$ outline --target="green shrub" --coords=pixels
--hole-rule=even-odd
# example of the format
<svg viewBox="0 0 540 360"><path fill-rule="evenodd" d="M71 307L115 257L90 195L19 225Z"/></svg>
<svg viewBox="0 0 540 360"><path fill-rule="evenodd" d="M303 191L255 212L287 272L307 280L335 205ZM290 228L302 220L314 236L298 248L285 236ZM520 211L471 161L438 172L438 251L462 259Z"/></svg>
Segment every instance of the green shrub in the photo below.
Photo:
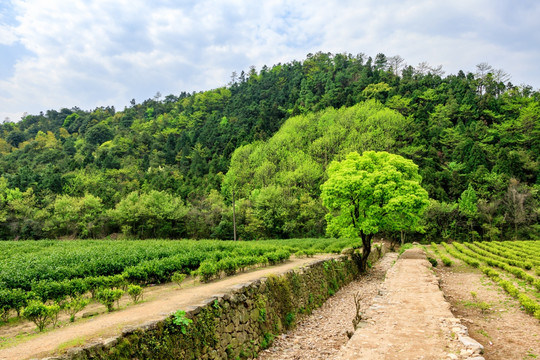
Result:
<svg viewBox="0 0 540 360"><path fill-rule="evenodd" d="M73 298L72 298L67 302L64 304L64 308L66 312L70 315L70 322L74 322L76 314L81 311L90 303L90 299L82 297L83 296L78 296Z"/></svg>
<svg viewBox="0 0 540 360"><path fill-rule="evenodd" d="M441 255L441 259L444 265L448 267L449 267L453 264L452 260L447 257L443 255Z"/></svg>
<svg viewBox="0 0 540 360"><path fill-rule="evenodd" d="M8 321L10 310L15 310L19 318L21 310L27 305L29 300L36 296L33 293L22 290L23 289L12 289L11 290L5 289L0 290L0 318L4 321Z"/></svg>
<svg viewBox="0 0 540 360"><path fill-rule="evenodd" d="M208 282L209 281L217 275L218 271L217 264L213 261L206 261L202 262L198 270L197 271L200 276L201 276L201 280L204 282Z"/></svg>
<svg viewBox="0 0 540 360"><path fill-rule="evenodd" d="M59 305L46 305L42 302L37 300L32 300L23 311L22 315L29 320L35 323L41 333L47 325L49 323L53 321L53 317L58 313L59 309Z"/></svg>
<svg viewBox="0 0 540 360"><path fill-rule="evenodd" d="M224 271L226 275L230 276L235 274L237 270L238 266L237 262L235 258L227 257L222 259L217 263L217 267L218 271Z"/></svg>
<svg viewBox="0 0 540 360"><path fill-rule="evenodd" d="M58 320L60 311L62 307L60 304L56 303L52 305L48 305L51 316L51 321L54 329L55 326L56 327Z"/></svg>
<svg viewBox="0 0 540 360"><path fill-rule="evenodd" d="M112 312L114 309L114 302L119 300L123 294L124 292L123 290L119 289L110 289L107 288L99 290L96 294L96 300L107 307L108 312Z"/></svg>
<svg viewBox="0 0 540 360"><path fill-rule="evenodd" d="M143 289L142 287L138 285L130 284L127 288L127 292L132 299L135 304L139 302L142 299L143 295Z"/></svg>
<svg viewBox="0 0 540 360"><path fill-rule="evenodd" d="M171 280L175 283L180 287L182 282L184 281L187 276L186 274L180 272L176 272L172 274Z"/></svg>
<svg viewBox="0 0 540 360"><path fill-rule="evenodd" d="M434 267L436 267L438 264L437 260L433 258L429 257L427 257L427 259L431 264Z"/></svg>

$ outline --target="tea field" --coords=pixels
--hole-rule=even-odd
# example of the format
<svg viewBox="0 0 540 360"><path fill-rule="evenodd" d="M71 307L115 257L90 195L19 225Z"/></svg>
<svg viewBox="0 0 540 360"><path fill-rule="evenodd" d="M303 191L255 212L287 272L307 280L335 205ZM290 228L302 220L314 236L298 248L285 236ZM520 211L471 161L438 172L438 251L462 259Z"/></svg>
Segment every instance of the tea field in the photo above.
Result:
<svg viewBox="0 0 540 360"><path fill-rule="evenodd" d="M442 243L443 248L438 248L434 243L431 247L444 264L449 265L447 254L464 262L473 267L478 268L510 295L519 301L523 310L540 320L540 241L536 241L474 242L453 242L452 244Z"/></svg>
<svg viewBox="0 0 540 360"><path fill-rule="evenodd" d="M76 299L89 293L94 299L96 292L106 289L127 289L128 285L144 286L150 284L169 282L174 274L199 275L202 281L208 281L223 274L232 275L249 267L271 265L286 261L293 253L297 256L309 256L319 253L339 253L345 248L358 244L358 240L314 239L290 239L243 242L203 240L199 241L187 240L113 240L31 241L0 241L0 314L5 322L9 317L19 313L31 301L39 300L44 303L62 303L69 299Z"/></svg>

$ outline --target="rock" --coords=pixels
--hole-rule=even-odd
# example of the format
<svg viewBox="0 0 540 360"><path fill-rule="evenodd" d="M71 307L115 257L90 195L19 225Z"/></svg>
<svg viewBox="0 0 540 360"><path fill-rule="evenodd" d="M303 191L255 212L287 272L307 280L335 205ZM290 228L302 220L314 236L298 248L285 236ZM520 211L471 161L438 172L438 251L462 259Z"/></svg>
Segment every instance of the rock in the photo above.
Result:
<svg viewBox="0 0 540 360"><path fill-rule="evenodd" d="M459 336L458 338L461 343L468 348L469 348L474 352L478 353L482 353L482 352L484 348L480 343L473 339L467 336Z"/></svg>
<svg viewBox="0 0 540 360"><path fill-rule="evenodd" d="M90 311L86 312L82 314L82 318L87 318L98 315L100 313L97 311Z"/></svg>
<svg viewBox="0 0 540 360"><path fill-rule="evenodd" d="M448 354L448 359L451 360L458 360L459 358L457 355L453 354Z"/></svg>
<svg viewBox="0 0 540 360"><path fill-rule="evenodd" d="M118 337L112 337L103 341L103 346L105 349L109 349L115 346L118 342Z"/></svg>
<svg viewBox="0 0 540 360"><path fill-rule="evenodd" d="M460 351L460 355L466 357L467 357L473 354L473 350L471 349L463 349Z"/></svg>

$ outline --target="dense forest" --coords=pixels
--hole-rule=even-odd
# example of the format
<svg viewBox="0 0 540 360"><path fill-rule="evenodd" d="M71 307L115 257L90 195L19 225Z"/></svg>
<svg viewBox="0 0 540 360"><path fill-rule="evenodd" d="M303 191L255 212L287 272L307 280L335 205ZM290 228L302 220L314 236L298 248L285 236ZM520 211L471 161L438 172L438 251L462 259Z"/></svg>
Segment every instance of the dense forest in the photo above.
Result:
<svg viewBox="0 0 540 360"><path fill-rule="evenodd" d="M140 238L204 238L233 239L233 194L239 238L243 239L325 236L325 210L320 199L320 186L326 179L326 168L332 160L342 160L350 151L383 150L404 156L417 164L432 203L423 217L427 240L468 239L494 240L539 237L540 141L540 93L527 86L513 86L508 75L483 63L474 70L445 76L440 67L433 68L424 63L416 67L406 66L400 57L316 53L303 60L233 74L228 86L203 92L153 97L138 104L134 99L122 112L107 106L88 111L75 108L24 116L20 122L5 122L0 125L0 239L135 237Z"/></svg>

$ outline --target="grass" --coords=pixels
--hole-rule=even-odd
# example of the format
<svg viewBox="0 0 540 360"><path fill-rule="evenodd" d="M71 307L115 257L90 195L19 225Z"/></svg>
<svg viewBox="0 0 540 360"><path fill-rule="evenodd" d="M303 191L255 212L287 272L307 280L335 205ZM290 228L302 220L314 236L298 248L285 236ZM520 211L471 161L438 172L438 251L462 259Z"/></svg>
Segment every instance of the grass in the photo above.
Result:
<svg viewBox="0 0 540 360"><path fill-rule="evenodd" d="M62 352L70 348L78 346L81 346L85 344L85 339L82 337L77 337L77 338L70 340L61 344L57 347L57 350Z"/></svg>
<svg viewBox="0 0 540 360"><path fill-rule="evenodd" d="M479 329L478 332L479 333L485 337L489 339L492 337L483 329Z"/></svg>

